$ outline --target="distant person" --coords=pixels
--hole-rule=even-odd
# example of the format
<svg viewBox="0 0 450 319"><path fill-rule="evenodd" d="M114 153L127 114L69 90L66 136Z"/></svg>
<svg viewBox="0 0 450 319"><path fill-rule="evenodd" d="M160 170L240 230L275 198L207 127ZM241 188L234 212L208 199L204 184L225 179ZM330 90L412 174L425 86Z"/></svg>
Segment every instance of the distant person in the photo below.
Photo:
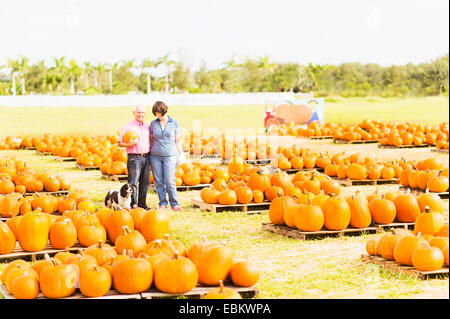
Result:
<svg viewBox="0 0 450 319"><path fill-rule="evenodd" d="M149 126L143 121L146 114L146 106L135 106L133 109L133 113L134 119L128 123L122 128L118 143L118 145L126 148L127 156L127 166L128 174L127 179L128 183L132 185L133 189L133 195L131 201L131 207L137 206L145 209L149 209L146 203L147 194L150 182L150 149ZM123 135L128 131L133 131L137 134L137 139L132 139L128 142L123 142Z"/></svg>
<svg viewBox="0 0 450 319"><path fill-rule="evenodd" d="M175 179L175 173L177 165L182 165L183 157L182 145L180 135L180 128L178 122L167 115L168 108L166 104L158 100L153 106L152 112L157 118L151 122L149 126L150 142L150 160L153 177L155 182L156 190L159 200L159 207L163 209L167 208L168 204L166 195L168 195L172 210L176 211L180 211Z"/></svg>

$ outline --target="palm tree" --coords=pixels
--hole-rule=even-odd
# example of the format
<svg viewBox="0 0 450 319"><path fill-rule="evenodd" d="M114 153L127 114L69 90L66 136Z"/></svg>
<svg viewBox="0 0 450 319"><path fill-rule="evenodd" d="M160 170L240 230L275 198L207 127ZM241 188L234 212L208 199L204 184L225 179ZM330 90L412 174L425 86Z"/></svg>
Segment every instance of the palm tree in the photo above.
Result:
<svg viewBox="0 0 450 319"><path fill-rule="evenodd" d="M101 77L102 79L102 75L105 69L105 67L101 62L97 62L97 65L92 68L95 70L94 82L94 86L99 89L101 90L102 82Z"/></svg>
<svg viewBox="0 0 450 319"><path fill-rule="evenodd" d="M262 69L263 76L265 76L272 72L274 69L276 64L269 62L269 57L267 56L263 56L265 57L259 57L257 63L258 68Z"/></svg>
<svg viewBox="0 0 450 319"><path fill-rule="evenodd" d="M89 88L89 82L91 75L92 77L93 70L93 66L91 62L85 61L84 64L84 69L83 69L85 84L85 89Z"/></svg>
<svg viewBox="0 0 450 319"><path fill-rule="evenodd" d="M117 70L119 63L117 62L113 64L107 63L104 65L106 69L109 73L109 92L112 93L112 79L113 71Z"/></svg>
<svg viewBox="0 0 450 319"><path fill-rule="evenodd" d="M175 61L169 59L169 54L171 53L167 53L166 55L159 59L160 62L164 64L166 68L165 79L165 92L168 93L169 89L169 82L170 66L176 63L175 62Z"/></svg>
<svg viewBox="0 0 450 319"><path fill-rule="evenodd" d="M76 63L74 59L73 59L69 61L69 66L67 69L67 74L69 78L70 82L70 84L71 94L74 95L75 93L75 81L78 79L82 72L82 70Z"/></svg>
<svg viewBox="0 0 450 319"><path fill-rule="evenodd" d="M163 61L159 60L153 61L147 58L143 60L140 66L142 72L147 74L147 94L150 94L151 90L151 79L150 70L159 66L162 62Z"/></svg>
<svg viewBox="0 0 450 319"><path fill-rule="evenodd" d="M54 68L53 68L56 73L52 80L53 83L57 82L57 92L59 95L61 88L61 83L63 83L67 73L67 67L65 64L65 56L64 56L60 58L54 58L55 66Z"/></svg>
<svg viewBox="0 0 450 319"><path fill-rule="evenodd" d="M13 85L13 95L16 95L15 84L15 76L18 75L21 82L22 88L22 95L26 95L25 86L25 75L28 70L29 66L28 61L29 63L29 59L25 57L21 56L20 60L16 60L8 59L8 65L11 69L11 73Z"/></svg>

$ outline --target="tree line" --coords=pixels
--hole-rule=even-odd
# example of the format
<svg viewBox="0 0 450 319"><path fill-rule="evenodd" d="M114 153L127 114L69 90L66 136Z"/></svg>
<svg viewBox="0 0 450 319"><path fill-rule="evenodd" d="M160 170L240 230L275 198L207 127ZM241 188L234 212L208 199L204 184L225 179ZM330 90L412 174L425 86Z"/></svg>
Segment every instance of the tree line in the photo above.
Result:
<svg viewBox="0 0 450 319"><path fill-rule="evenodd" d="M67 95L82 94L86 95L103 94L123 94L138 93L145 94L153 92L190 93L287 92L314 92L315 96L363 97L368 96L397 97L439 95L449 95L449 54L438 57L431 61L418 64L383 66L376 64L344 63L337 65L321 64L275 63L268 56L255 58L246 57L239 60L233 57L218 68L210 70L204 61L198 70L192 70L180 61L173 61L168 54L160 58L137 61L133 59L109 63L86 61L80 64L66 57L54 58L50 66L42 60L32 64L27 57L22 56L17 59L8 59L7 65L0 65L0 95L18 95L41 94ZM155 76L153 71L161 65L166 69L164 76Z"/></svg>

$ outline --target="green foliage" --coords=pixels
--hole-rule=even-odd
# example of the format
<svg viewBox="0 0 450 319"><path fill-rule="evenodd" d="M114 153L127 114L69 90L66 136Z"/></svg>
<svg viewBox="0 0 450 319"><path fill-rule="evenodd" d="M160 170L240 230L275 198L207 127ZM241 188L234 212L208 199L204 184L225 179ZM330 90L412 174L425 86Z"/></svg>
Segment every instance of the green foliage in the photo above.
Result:
<svg viewBox="0 0 450 319"><path fill-rule="evenodd" d="M204 62L197 71L192 70L181 62L170 59L168 54L154 61L146 58L139 63L132 59L111 64L86 61L79 65L74 59L68 60L64 57L55 58L52 66L46 66L42 60L32 65L27 58L9 59L7 65L0 67L0 95L12 94L12 78L15 73L16 94L96 94L127 94L132 91L137 92L159 91L200 93L279 92L313 92L317 97L340 96L346 98L376 96L385 98L394 97L414 97L438 95L448 96L449 86L449 54L439 57L428 63L395 65L384 67L377 64L343 63L339 65L322 65L272 62L267 56L255 58L246 57L239 61L234 56L220 68L209 69ZM168 72L161 76L153 76L152 70L162 64ZM151 86L147 85L150 79Z"/></svg>

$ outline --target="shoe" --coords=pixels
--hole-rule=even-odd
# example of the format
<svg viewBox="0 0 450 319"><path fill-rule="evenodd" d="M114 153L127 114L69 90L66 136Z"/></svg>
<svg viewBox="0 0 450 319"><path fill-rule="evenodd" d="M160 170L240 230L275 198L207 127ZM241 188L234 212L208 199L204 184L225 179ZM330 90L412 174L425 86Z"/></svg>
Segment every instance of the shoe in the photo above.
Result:
<svg viewBox="0 0 450 319"><path fill-rule="evenodd" d="M159 206L159 209L167 209L167 206Z"/></svg>
<svg viewBox="0 0 450 319"><path fill-rule="evenodd" d="M142 208L146 210L150 210L150 207L146 206L144 207L140 207L138 208Z"/></svg>
<svg viewBox="0 0 450 319"><path fill-rule="evenodd" d="M178 206L174 206L176 207L172 207L172 210L175 211L181 211L181 208Z"/></svg>

